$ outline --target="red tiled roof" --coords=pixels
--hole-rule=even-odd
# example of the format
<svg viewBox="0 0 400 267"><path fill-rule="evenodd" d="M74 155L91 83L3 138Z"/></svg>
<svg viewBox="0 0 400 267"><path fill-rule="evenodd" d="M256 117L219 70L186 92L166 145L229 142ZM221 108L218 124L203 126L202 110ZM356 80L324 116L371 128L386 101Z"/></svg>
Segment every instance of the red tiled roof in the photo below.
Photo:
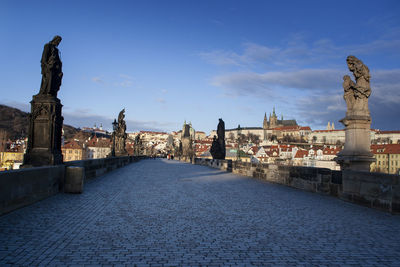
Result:
<svg viewBox="0 0 400 267"><path fill-rule="evenodd" d="M140 133L156 134L163 135L168 133L165 132L161 132L147 131L140 131Z"/></svg>
<svg viewBox="0 0 400 267"><path fill-rule="evenodd" d="M300 127L295 125L294 126L290 125L286 126L284 126L275 128L272 130L287 131L295 131L300 129Z"/></svg>
<svg viewBox="0 0 400 267"><path fill-rule="evenodd" d="M323 149L323 154L326 155L335 155L341 151L341 147L333 148L327 148L329 147Z"/></svg>
<svg viewBox="0 0 400 267"><path fill-rule="evenodd" d="M392 130L394 131L379 131L378 129L377 133L380 134L389 134L396 133L400 134L400 131Z"/></svg>
<svg viewBox="0 0 400 267"><path fill-rule="evenodd" d="M87 143L86 143L88 147L110 147L111 145L111 139L105 138L100 138L102 139L97 138L93 138L89 140L88 139Z"/></svg>
<svg viewBox="0 0 400 267"><path fill-rule="evenodd" d="M371 152L374 154L400 154L400 144L385 144L377 145L373 144L372 146L371 144Z"/></svg>
<svg viewBox="0 0 400 267"><path fill-rule="evenodd" d="M345 131L345 129L336 129L334 130L315 130L312 132L334 132L337 131L335 132L340 131Z"/></svg>
<svg viewBox="0 0 400 267"><path fill-rule="evenodd" d="M64 143L64 144L63 148L66 149L82 149L82 146L78 143L75 141L72 141L68 142Z"/></svg>
<svg viewBox="0 0 400 267"><path fill-rule="evenodd" d="M300 127L300 130L310 130L311 132L311 128L308 126L304 126L306 127Z"/></svg>
<svg viewBox="0 0 400 267"><path fill-rule="evenodd" d="M296 153L295 158L303 158L307 156L308 155L308 151L306 150L299 149Z"/></svg>

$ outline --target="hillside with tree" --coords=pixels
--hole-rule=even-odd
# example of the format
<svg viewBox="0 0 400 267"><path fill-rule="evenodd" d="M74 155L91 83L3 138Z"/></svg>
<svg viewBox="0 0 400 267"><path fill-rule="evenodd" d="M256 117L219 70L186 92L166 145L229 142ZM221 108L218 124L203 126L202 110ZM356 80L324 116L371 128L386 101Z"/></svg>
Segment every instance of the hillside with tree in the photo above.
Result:
<svg viewBox="0 0 400 267"><path fill-rule="evenodd" d="M6 130L8 138L15 139L27 136L29 127L29 113L20 110L16 108L11 107L4 105L0 105L0 129ZM79 132L80 130L74 127L64 124L63 126L64 134L65 138L70 138Z"/></svg>

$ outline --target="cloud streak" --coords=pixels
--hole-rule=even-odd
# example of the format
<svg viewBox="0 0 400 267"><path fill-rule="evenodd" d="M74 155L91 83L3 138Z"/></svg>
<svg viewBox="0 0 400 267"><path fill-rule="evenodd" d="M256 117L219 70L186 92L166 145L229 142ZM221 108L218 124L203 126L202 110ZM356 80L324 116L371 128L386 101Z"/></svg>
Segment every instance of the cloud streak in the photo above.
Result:
<svg viewBox="0 0 400 267"><path fill-rule="evenodd" d="M380 39L367 43L347 45L336 45L331 39L320 39L310 43L304 42L303 38L297 37L288 41L286 45L282 47L274 47L265 45L261 45L253 43L244 43L241 53L228 50L216 50L200 53L199 56L211 64L220 65L224 65L253 67L260 63L265 66L271 64L277 66L293 67L293 64L308 64L326 62L328 60L341 58L345 55L351 54L360 55L369 55L373 53L385 53L399 56L400 47L400 39Z"/></svg>

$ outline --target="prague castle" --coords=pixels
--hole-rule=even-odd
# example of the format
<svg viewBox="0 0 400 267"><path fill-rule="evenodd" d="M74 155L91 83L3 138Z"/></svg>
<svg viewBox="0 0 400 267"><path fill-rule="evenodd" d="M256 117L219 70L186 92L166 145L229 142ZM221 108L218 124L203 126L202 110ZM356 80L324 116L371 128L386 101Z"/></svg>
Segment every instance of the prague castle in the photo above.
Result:
<svg viewBox="0 0 400 267"><path fill-rule="evenodd" d="M302 138L307 139L311 131L310 127L302 127L297 124L296 120L284 120L282 115L279 120L275 112L275 107L273 110L270 114L268 118L266 113L265 113L263 122L262 127L240 127L241 134L246 136L250 134L258 136L260 141L266 141L272 138L281 139L286 136L290 136L291 138L300 140ZM225 139L236 139L238 135L238 127L233 129L227 129L225 132ZM210 135L212 136L217 134L214 129Z"/></svg>

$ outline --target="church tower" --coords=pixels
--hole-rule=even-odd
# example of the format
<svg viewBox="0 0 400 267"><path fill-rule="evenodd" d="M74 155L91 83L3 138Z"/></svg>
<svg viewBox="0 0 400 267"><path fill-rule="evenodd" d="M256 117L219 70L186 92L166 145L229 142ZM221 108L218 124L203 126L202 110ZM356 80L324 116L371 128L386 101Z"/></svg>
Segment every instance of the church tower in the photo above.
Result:
<svg viewBox="0 0 400 267"><path fill-rule="evenodd" d="M268 122L266 113L265 112L263 123L263 128L264 130L268 129Z"/></svg>
<svg viewBox="0 0 400 267"><path fill-rule="evenodd" d="M274 106L272 116L270 116L269 123L270 128L276 128L277 126L277 117L275 112L275 108Z"/></svg>
<svg viewBox="0 0 400 267"><path fill-rule="evenodd" d="M263 123L263 128L264 140L267 140L267 136L268 122L266 112L265 113Z"/></svg>

